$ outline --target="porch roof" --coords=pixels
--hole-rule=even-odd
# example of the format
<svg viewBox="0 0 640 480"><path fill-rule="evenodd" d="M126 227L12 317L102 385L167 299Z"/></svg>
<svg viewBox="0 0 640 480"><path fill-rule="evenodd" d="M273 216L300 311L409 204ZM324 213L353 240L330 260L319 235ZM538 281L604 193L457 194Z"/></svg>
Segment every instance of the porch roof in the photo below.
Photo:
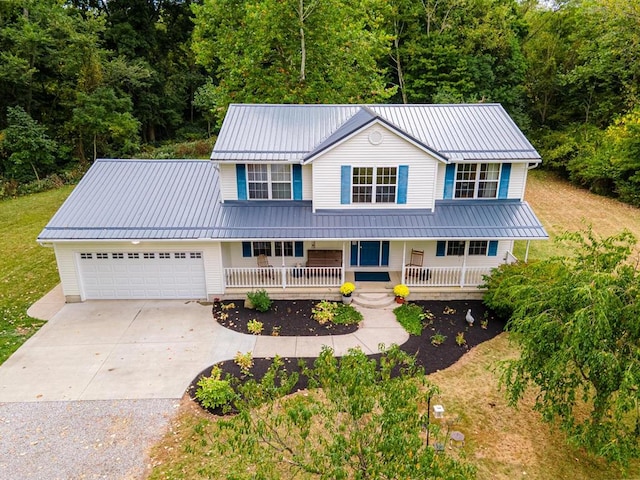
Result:
<svg viewBox="0 0 640 480"><path fill-rule="evenodd" d="M208 161L98 160L92 167L38 237L38 241L91 240L198 240L203 239L226 240L261 239L467 239L547 239L547 234L527 203L513 200L438 201L434 210L416 209L352 209L312 211L311 201L233 201L221 203L219 176L214 164Z"/></svg>
<svg viewBox="0 0 640 480"><path fill-rule="evenodd" d="M319 210L313 213L311 202L261 202L258 206L248 202L227 202L222 206L224 223L213 229L213 237L221 239L414 239L418 238L437 239L547 239L548 235L528 204L515 200L476 201L437 201L435 210L419 209L383 209Z"/></svg>

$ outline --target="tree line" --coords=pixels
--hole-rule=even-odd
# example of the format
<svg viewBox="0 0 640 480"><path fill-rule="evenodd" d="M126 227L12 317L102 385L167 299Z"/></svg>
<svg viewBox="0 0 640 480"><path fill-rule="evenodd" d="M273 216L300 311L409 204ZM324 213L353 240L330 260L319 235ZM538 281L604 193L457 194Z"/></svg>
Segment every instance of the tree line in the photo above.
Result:
<svg viewBox="0 0 640 480"><path fill-rule="evenodd" d="M90 163L94 158L138 155L145 146L207 137L215 133L230 102L289 103L428 103L501 102L541 152L545 166L592 190L640 206L640 156L638 90L640 39L640 1L634 0L417 0L20 0L0 1L0 173L4 182L28 182Z"/></svg>

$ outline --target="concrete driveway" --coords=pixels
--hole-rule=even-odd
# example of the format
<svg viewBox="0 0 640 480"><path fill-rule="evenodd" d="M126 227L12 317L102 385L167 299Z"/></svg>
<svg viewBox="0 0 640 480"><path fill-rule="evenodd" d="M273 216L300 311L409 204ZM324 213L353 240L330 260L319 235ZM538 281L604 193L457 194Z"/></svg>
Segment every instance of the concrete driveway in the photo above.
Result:
<svg viewBox="0 0 640 480"><path fill-rule="evenodd" d="M173 398L181 398L191 380L203 369L219 361L232 358L237 351L253 351L257 337L235 333L220 326L213 320L210 307L195 302L163 300L134 300L130 301L92 301L66 305L0 367L0 402L25 402L48 401Z"/></svg>

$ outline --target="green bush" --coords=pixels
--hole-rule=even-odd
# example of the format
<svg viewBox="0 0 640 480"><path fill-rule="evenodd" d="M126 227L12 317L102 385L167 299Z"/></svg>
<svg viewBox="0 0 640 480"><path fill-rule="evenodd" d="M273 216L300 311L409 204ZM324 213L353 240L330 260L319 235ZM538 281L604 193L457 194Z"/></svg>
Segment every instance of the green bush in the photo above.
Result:
<svg viewBox="0 0 640 480"><path fill-rule="evenodd" d="M397 307L393 310L397 320L410 335L420 336L423 328L423 321L425 318L425 314L422 307L413 303L406 303Z"/></svg>
<svg viewBox="0 0 640 480"><path fill-rule="evenodd" d="M253 320L248 321L247 326L248 331L252 334L257 335L261 334L263 330L263 322L261 322L256 319L251 319Z"/></svg>
<svg viewBox="0 0 640 480"><path fill-rule="evenodd" d="M333 320L333 323L346 325L357 324L363 320L362 314L351 305L336 303L337 307Z"/></svg>
<svg viewBox="0 0 640 480"><path fill-rule="evenodd" d="M198 383L198 388L195 395L197 399L204 408L213 409L220 407L226 412L231 408L231 403L235 396L234 390L231 386L229 381L221 379L221 370L218 366L212 368L211 376L200 379Z"/></svg>
<svg viewBox="0 0 640 480"><path fill-rule="evenodd" d="M336 312L337 303L324 300L316 304L312 311L312 315L314 319L323 325L328 322L333 322Z"/></svg>
<svg viewBox="0 0 640 480"><path fill-rule="evenodd" d="M316 305L312 310L313 318L322 324L329 322L336 324L340 324L347 325L356 324L363 320L362 314L353 307L354 306L324 300L316 304Z"/></svg>
<svg viewBox="0 0 640 480"><path fill-rule="evenodd" d="M272 302L266 290L262 289L254 292L248 292L247 297L257 310L261 312L266 312L271 308Z"/></svg>

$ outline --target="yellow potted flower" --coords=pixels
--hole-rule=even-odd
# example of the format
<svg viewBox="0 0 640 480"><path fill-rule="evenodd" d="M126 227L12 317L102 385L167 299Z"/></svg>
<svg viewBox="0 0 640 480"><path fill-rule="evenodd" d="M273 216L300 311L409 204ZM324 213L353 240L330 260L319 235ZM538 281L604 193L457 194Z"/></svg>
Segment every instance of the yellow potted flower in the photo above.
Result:
<svg viewBox="0 0 640 480"><path fill-rule="evenodd" d="M344 304L350 304L352 300L351 296L355 289L356 288L354 284L350 282L344 282L340 288L340 292L342 295L342 300Z"/></svg>
<svg viewBox="0 0 640 480"><path fill-rule="evenodd" d="M394 287L393 292L395 296L395 299L397 303L402 304L404 303L406 298L409 294L410 293L409 289L406 285L402 284L399 284Z"/></svg>

